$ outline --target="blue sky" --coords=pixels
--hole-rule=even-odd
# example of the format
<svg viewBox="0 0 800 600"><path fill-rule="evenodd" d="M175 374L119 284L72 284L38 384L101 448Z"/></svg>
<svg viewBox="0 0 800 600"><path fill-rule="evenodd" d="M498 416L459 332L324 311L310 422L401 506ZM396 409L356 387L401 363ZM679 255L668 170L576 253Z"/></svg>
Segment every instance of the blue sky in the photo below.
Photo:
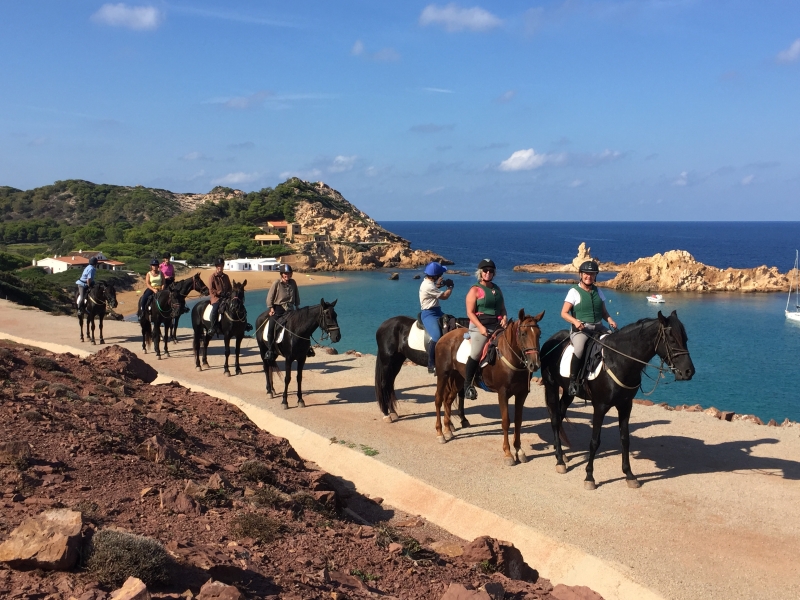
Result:
<svg viewBox="0 0 800 600"><path fill-rule="evenodd" d="M0 0L0 184L27 189L70 177L105 183L159 187L179 192L206 192L218 184L250 191L278 184L290 176L326 183L378 220L800 220L800 3L795 0L583 0L434 3L408 1L182 2L107 3L86 1Z"/></svg>

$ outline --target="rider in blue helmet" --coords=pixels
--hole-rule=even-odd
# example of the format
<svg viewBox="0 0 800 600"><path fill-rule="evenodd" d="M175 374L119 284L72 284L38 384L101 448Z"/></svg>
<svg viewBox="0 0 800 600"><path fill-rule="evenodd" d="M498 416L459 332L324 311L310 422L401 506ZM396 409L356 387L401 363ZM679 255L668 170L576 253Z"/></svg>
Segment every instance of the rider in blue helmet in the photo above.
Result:
<svg viewBox="0 0 800 600"><path fill-rule="evenodd" d="M98 260L96 256L94 256L89 259L88 264L83 271L81 277L76 281L77 293L76 305L79 313L83 311L83 305L88 291L93 285L95 281L96 267Z"/></svg>
<svg viewBox="0 0 800 600"><path fill-rule="evenodd" d="M425 276L420 287L419 294L421 309L421 319L425 329L431 338L428 360L428 373L435 373L435 347L442 334L439 323L439 318L444 314L438 302L447 299L451 296L454 284L451 279L443 280L442 276L448 269L438 262L430 262L425 268L424 272Z"/></svg>

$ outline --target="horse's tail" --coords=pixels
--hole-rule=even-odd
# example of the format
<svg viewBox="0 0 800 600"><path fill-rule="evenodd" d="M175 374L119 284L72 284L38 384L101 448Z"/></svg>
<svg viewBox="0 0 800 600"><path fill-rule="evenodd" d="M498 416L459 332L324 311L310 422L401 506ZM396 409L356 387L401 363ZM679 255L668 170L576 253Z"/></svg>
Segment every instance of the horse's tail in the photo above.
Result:
<svg viewBox="0 0 800 600"><path fill-rule="evenodd" d="M144 317L143 315L140 322L145 347L149 350L152 346L152 326L150 320Z"/></svg>
<svg viewBox="0 0 800 600"><path fill-rule="evenodd" d="M390 390L385 376L387 367L382 359L380 351L377 353L375 364L375 389L376 399L382 414L387 415L391 412L397 413L397 400L393 389Z"/></svg>

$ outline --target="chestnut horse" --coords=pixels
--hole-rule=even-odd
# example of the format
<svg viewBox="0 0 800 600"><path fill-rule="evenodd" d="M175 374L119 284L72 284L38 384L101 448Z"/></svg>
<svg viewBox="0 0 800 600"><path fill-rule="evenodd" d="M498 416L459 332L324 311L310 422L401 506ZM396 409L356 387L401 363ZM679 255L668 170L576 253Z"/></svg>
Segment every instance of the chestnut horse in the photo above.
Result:
<svg viewBox="0 0 800 600"><path fill-rule="evenodd" d="M527 462L527 457L521 448L520 435L524 402L529 392L532 373L540 368L539 346L541 331L537 323L544 317L544 311L535 316L526 315L522 308L519 313L519 322L509 322L506 328L497 337L497 357L494 363L483 367L479 375L486 387L498 394L504 439L503 444L506 465L512 466L518 461L522 463ZM437 437L441 444L453 438L454 432L450 418L452 401L464 385L465 365L456 360L457 352L463 340L463 330L454 330L441 338L436 347L437 390L435 400ZM514 455L511 453L508 434L509 426L508 401L512 395L515 399ZM444 403L444 427L442 423L440 412Z"/></svg>

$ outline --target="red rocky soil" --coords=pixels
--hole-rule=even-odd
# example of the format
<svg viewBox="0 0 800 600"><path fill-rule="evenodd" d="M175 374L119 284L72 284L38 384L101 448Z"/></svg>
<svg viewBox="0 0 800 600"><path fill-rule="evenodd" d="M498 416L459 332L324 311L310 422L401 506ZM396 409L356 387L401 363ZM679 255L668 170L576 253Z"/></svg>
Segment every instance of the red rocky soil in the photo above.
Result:
<svg viewBox="0 0 800 600"><path fill-rule="evenodd" d="M588 588L554 587L527 565L512 544L481 537L467 545L419 518L397 512L357 493L352 486L304 462L286 441L256 428L239 409L215 398L172 384L152 386L157 373L127 350L112 345L86 360L0 341L0 540L5 540L23 520L52 508L69 508L83 513L82 546L101 528L116 528L159 540L171 555L169 584L149 586L153 598L193 598L210 578L239 588L226 597L269 598L512 598L541 599L600 598ZM67 572L15 568L0 562L0 598L101 600L110 597L114 586L105 585L79 564ZM16 459L2 449L19 448L27 442L31 456ZM257 515L267 517L258 529L243 530L241 524Z"/></svg>

